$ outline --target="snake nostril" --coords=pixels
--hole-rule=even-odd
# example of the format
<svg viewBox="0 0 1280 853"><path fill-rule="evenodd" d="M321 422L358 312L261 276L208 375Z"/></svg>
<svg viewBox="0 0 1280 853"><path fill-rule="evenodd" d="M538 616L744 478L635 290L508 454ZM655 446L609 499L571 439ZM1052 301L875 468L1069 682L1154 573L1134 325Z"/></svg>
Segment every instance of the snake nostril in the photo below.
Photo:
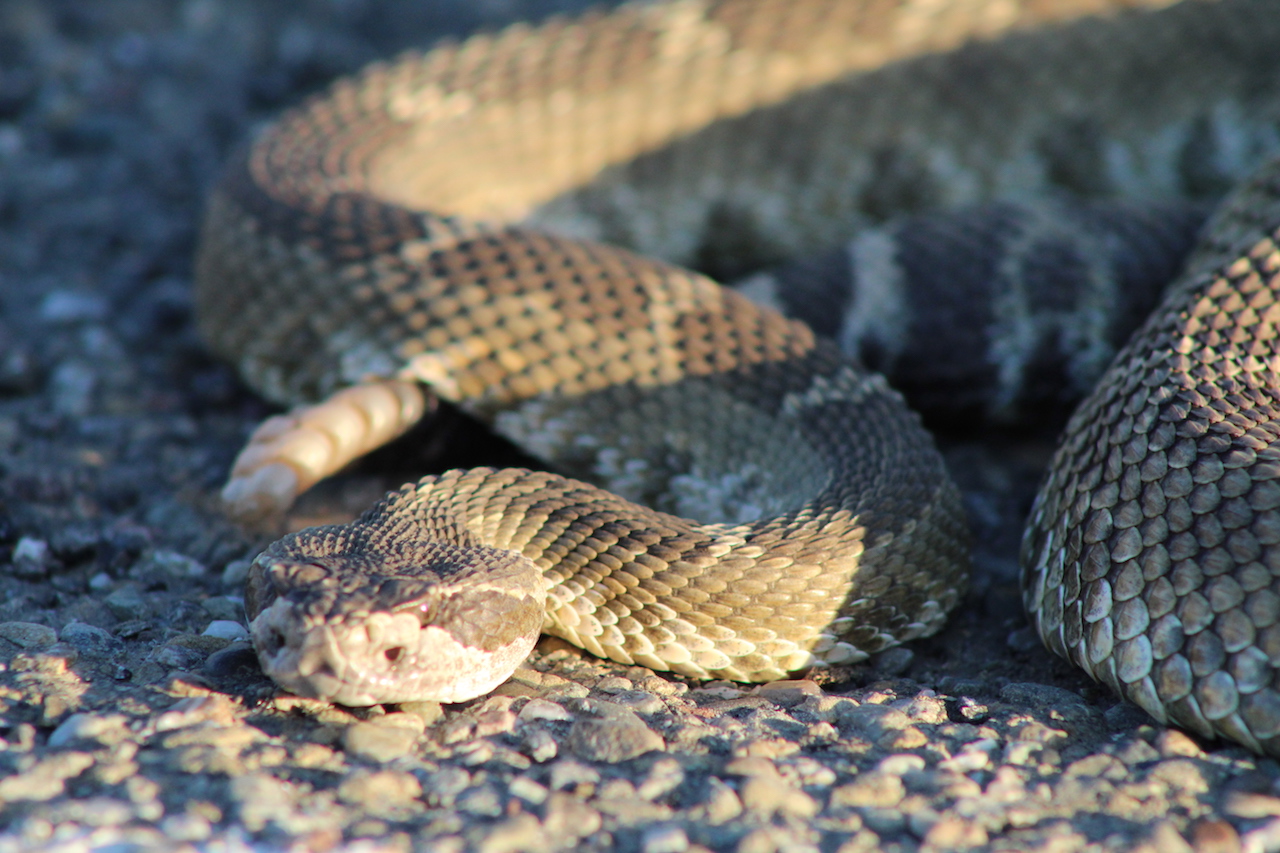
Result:
<svg viewBox="0 0 1280 853"><path fill-rule="evenodd" d="M384 657L391 663L395 665L403 655L404 651L404 647L393 647L384 651Z"/></svg>
<svg viewBox="0 0 1280 853"><path fill-rule="evenodd" d="M274 654L282 648L286 642L284 635L280 630L272 629L268 634L267 638L268 654Z"/></svg>

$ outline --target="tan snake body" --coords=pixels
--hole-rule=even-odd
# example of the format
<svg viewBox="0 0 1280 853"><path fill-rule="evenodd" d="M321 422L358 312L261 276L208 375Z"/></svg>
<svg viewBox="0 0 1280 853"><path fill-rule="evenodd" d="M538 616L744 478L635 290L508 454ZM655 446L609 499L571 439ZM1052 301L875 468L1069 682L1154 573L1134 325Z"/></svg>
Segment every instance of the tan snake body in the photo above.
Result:
<svg viewBox="0 0 1280 853"><path fill-rule="evenodd" d="M1276 142L1280 30L1265 2L1199 3L1058 27L1070 7L973 2L933 15L908 3L678 1L486 36L374 67L282 117L233 163L210 203L197 269L201 330L265 396L289 404L328 401L264 426L239 461L226 495L244 512L264 512L422 417L423 382L580 481L518 470L454 472L404 488L352 525L301 532L272 546L256 561L246 599L263 668L288 689L354 705L429 697L452 702L491 690L524 657L541 627L603 656L698 677L768 680L811 667L845 663L938 628L965 586L964 525L956 493L928 436L888 385L806 329L667 262L749 268L852 239L848 256L860 263L845 320L890 349L908 336L916 309L895 285L892 242L864 229L891 213L1042 194L1213 196L1248 173ZM1157 716L1275 752L1280 720L1269 626L1275 622L1269 416L1274 346L1266 301L1274 271L1266 251L1240 254L1277 221L1246 214L1228 222L1210 261L1169 295L1141 339L1173 357L1129 349L1071 430L1028 530L1028 607L1047 642ZM1057 304L1034 293L995 293L1003 330L999 378L1017 384L1027 356L1011 343L1087 324L1116 294L1090 277L1083 296L1042 328ZM1223 384L1153 392L1169 375L1160 358ZM1253 538L1186 540L1197 512ZM1208 427L1166 427L1174 410L1196 417L1209 407ZM1215 485L1234 516L1181 482ZM1044 29L950 50L970 39L1035 26ZM1161 332L1189 306L1194 328ZM1265 208L1265 182L1244 209ZM1218 267L1245 291L1209 279ZM616 241L661 262L596 242Z"/></svg>

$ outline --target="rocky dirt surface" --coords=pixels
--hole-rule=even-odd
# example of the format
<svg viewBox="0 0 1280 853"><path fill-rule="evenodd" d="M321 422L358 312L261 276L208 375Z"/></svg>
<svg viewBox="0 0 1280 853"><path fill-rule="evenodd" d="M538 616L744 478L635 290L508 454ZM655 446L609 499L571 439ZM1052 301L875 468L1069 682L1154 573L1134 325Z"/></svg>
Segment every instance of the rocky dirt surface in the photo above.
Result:
<svg viewBox="0 0 1280 853"><path fill-rule="evenodd" d="M1015 567L1017 529L1047 451L1043 442L952 444L947 456L964 485L979 544L974 590L942 634L830 679L752 687L695 683L602 662L548 640L510 683L474 703L347 709L276 694L247 648L240 591L248 559L271 537L236 528L218 513L215 493L240 442L269 410L202 349L191 320L191 258L202 198L231 147L267 116L338 74L409 46L569 8L535 0L424 3L362 0L26 0L0 0L0 850L296 849L533 851L576 848L671 853L686 851L1147 850L1280 850L1280 765L1232 746L1212 745L1158 725L1044 653L1020 614ZM294 522L351 512L406 476L390 452L311 501ZM415 463L439 468L471 461L472 427L456 422L423 438Z"/></svg>

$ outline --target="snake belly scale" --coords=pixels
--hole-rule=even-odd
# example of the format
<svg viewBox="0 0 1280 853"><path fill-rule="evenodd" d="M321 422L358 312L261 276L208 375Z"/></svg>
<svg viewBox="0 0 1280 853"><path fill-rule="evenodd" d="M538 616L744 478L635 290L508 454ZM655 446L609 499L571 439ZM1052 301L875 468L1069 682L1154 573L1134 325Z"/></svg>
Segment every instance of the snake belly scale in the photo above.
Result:
<svg viewBox="0 0 1280 853"><path fill-rule="evenodd" d="M302 489L422 418L430 389L511 437L561 473L479 469L428 478L392 494L351 525L304 530L270 546L255 562L245 600L263 669L288 690L349 704L474 697L503 681L544 630L606 657L695 677L766 681L812 667L847 663L937 629L965 590L967 536L959 499L930 438L896 392L829 341L677 264L756 266L842 242L890 213L1044 191L1183 193L1189 183L1211 198L1253 169L1276 135L1275 113L1259 109L1248 57L1210 57L1192 73L1161 57L1170 44L1237 40L1256 57L1267 47L1266 3L1229 0L1065 25L1074 4L966 2L940 12L867 0L678 0L509 30L373 66L282 116L234 159L209 203L196 270L201 332L265 397L300 409L262 426L238 462L225 496L246 515L280 509ZM1148 607L1149 623L1106 607L1098 583L1117 591L1127 546L1089 547L1114 532L1054 488L1132 501L1110 456L1094 459L1069 436L1028 531L1028 607L1049 644L1159 717L1272 751L1280 728L1274 655L1255 640L1270 613L1259 591L1275 592L1264 522L1239 600L1259 630L1219 630L1221 667L1211 673L1186 621L1177 635L1166 619L1189 592L1221 604L1203 585ZM1006 110L982 109L983 88L1051 87L1042 65L1064 65L1068 95L1024 98ZM1148 71L1156 64L1169 73L1123 107L1091 75ZM1129 580L1111 604L1186 586L1148 561L1147 587ZM1251 387L1273 388L1266 340L1249 350ZM1102 389L1147 383L1141 353ZM1220 89L1212 109L1180 106L1201 80ZM1180 285L1157 312L1176 317L1194 286ZM1116 434L1117 404L1092 404L1107 435ZM1147 669L1120 637L1147 638ZM974 79L977 95L947 84L961 70ZM1088 109L1124 114L1099 131ZM1192 151L1205 151L1212 168L1186 165ZM862 311L864 328L896 324ZM1249 474L1266 482L1270 456Z"/></svg>

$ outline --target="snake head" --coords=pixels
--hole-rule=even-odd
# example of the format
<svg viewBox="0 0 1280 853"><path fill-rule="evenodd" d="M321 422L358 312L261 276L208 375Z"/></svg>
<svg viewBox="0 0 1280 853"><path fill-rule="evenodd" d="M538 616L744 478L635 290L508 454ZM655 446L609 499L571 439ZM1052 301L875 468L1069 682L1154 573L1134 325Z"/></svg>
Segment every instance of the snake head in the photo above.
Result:
<svg viewBox="0 0 1280 853"><path fill-rule="evenodd" d="M485 694L504 681L532 649L544 622L545 583L537 566L519 553L469 544L463 547L438 542L392 552L308 553L315 541L295 536L278 542L254 560L245 599L253 643L264 672L286 689L300 695L354 706L422 700L459 702Z"/></svg>

